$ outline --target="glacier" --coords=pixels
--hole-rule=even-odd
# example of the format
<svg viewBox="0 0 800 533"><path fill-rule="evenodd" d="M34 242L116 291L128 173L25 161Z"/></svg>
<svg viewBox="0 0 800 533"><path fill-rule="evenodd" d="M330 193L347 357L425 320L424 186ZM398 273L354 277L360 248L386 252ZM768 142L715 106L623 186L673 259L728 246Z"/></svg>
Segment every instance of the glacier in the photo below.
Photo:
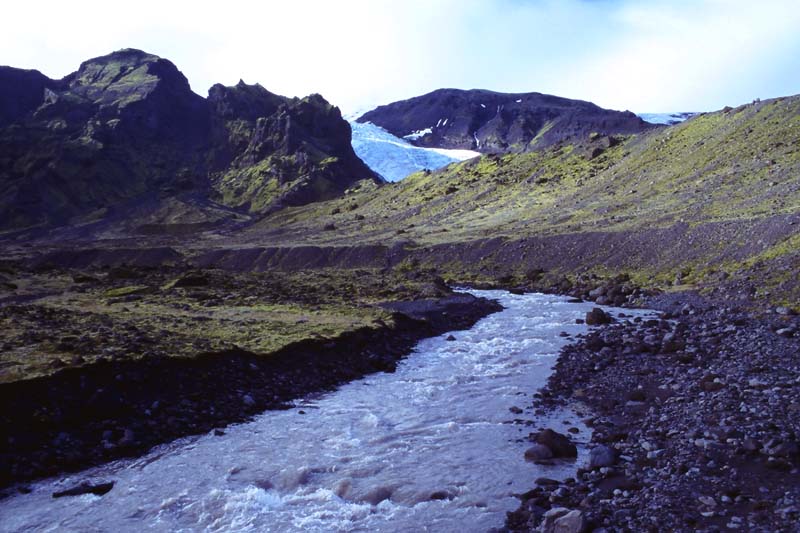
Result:
<svg viewBox="0 0 800 533"><path fill-rule="evenodd" d="M415 172L423 170L435 170L452 163L466 160L482 155L477 151L419 147L411 144L408 139L412 140L431 132L432 127L401 138L393 135L384 129L371 123L358 123L354 118L364 113L354 113L346 117L352 129L352 145L356 154L374 171L390 182L396 182ZM698 114L690 112L679 113L641 113L637 115L649 123L669 125L677 124ZM440 119L439 123L446 123L448 119ZM476 138L476 142L480 145L480 141Z"/></svg>
<svg viewBox="0 0 800 533"><path fill-rule="evenodd" d="M461 150L434 148L426 148L414 146L404 139L395 136L384 129L371 123L359 123L350 119L352 134L351 143L356 154L374 171L390 182L396 182L415 172L426 169L433 170L443 167L451 163L465 160L480 156L479 152L468 150Z"/></svg>
<svg viewBox="0 0 800 533"><path fill-rule="evenodd" d="M645 121L652 124L673 125L684 121L698 114L695 112L677 112L675 113L639 113L638 116Z"/></svg>

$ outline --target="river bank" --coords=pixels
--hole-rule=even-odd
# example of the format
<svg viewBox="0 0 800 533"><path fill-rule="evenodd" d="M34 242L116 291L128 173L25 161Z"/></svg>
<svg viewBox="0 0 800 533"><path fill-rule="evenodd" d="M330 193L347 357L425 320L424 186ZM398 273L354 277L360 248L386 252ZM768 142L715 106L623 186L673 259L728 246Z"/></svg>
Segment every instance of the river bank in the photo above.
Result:
<svg viewBox="0 0 800 533"><path fill-rule="evenodd" d="M8 327L3 329L4 382L0 384L0 465L0 486L6 487L28 480L78 470L118 458L141 455L153 446L184 436L218 430L268 409L282 409L290 400L332 388L372 372L393 370L397 361L406 355L419 340L451 330L468 328L481 318L500 309L497 303L463 294L455 294L434 279L399 280L368 272L337 273L327 286L325 274L270 276L213 272L128 269L124 272L55 272L34 274L36 283L21 281L17 296L0 307L0 318ZM95 311L88 302L101 300Z"/></svg>
<svg viewBox="0 0 800 533"><path fill-rule="evenodd" d="M506 527L512 531L538 530L547 511L553 517L575 509L574 531L796 531L800 510L800 456L797 445L800 434L800 345L796 336L800 323L791 308L770 308L757 315L688 293L652 297L643 305L661 310L659 320L628 320L618 317L612 324L600 326L563 349L547 387L539 393L533 408L539 415L566 405L592 413L586 422L593 429L590 464L579 464L575 477L561 484L542 478L531 491L522 495L520 508L508 516Z"/></svg>
<svg viewBox="0 0 800 533"><path fill-rule="evenodd" d="M13 494L0 504L0 531L85 530L98 527L115 531L295 531L299 532L360 531L486 531L499 525L518 502L514 495L527 489L527 480L542 475L542 467L524 460L525 434L542 423L561 431L577 427L582 441L589 436L585 427L567 410L548 419L521 415L520 410L545 383L561 347L569 341L558 332L582 333L587 326L576 323L594 304L571 304L566 297L536 294L516 295L501 291L474 291L475 295L498 301L505 307L466 329L421 340L393 372L376 372L323 394L314 394L292 402L289 409L267 411L245 423L229 425L221 436L210 432L160 445L141 457L105 463L79 473L30 483L30 494ZM101 496L52 498L85 483L108 492ZM571 474L572 464L548 469L548 476L562 479Z"/></svg>

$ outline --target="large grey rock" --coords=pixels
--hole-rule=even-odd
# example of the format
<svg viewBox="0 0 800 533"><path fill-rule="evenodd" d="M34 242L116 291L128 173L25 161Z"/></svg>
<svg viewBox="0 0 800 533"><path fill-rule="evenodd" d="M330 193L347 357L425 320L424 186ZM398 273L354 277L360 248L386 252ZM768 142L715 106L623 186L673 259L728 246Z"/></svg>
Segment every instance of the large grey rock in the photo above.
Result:
<svg viewBox="0 0 800 533"><path fill-rule="evenodd" d="M80 484L65 490L52 493L52 498L59 498L67 496L77 496L85 494L92 494L101 496L109 492L114 487L115 481L97 483L93 483L86 481Z"/></svg>
<svg viewBox="0 0 800 533"><path fill-rule="evenodd" d="M560 458L564 457L571 458L577 457L577 449L567 436L554 431L551 429L546 429L538 433L530 435L530 440L541 445L544 445L552 451L553 457Z"/></svg>
<svg viewBox="0 0 800 533"><path fill-rule="evenodd" d="M582 512L577 510L571 510L564 508L553 508L546 512L540 528L541 533L583 533L586 528L586 521Z"/></svg>
<svg viewBox="0 0 800 533"><path fill-rule="evenodd" d="M600 308L593 308L591 311L587 312L585 320L587 325L599 325L608 324L612 322L612 317Z"/></svg>

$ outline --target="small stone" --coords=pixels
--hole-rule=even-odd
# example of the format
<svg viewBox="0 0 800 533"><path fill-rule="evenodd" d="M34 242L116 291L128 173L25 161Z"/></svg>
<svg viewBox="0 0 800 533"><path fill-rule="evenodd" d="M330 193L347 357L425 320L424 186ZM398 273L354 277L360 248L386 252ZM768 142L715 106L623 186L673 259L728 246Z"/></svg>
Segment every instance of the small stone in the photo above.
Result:
<svg viewBox="0 0 800 533"><path fill-rule="evenodd" d="M760 450L761 446L761 443L755 439L751 437L745 437L742 443L743 449L749 452L754 452Z"/></svg>
<svg viewBox="0 0 800 533"><path fill-rule="evenodd" d="M456 341L456 338L451 334L447 336L445 340L449 342Z"/></svg>
<svg viewBox="0 0 800 533"><path fill-rule="evenodd" d="M604 445L598 445L590 451L590 455L589 468L593 469L612 466L616 463L616 453L614 449Z"/></svg>
<svg viewBox="0 0 800 533"><path fill-rule="evenodd" d="M123 433L123 437L118 441L118 446L132 446L135 442L135 434L133 430L129 428L126 428Z"/></svg>
<svg viewBox="0 0 800 533"><path fill-rule="evenodd" d="M703 495L705 496L699 496L698 499L700 503L707 507L712 508L716 507L717 504L713 497L707 496Z"/></svg>

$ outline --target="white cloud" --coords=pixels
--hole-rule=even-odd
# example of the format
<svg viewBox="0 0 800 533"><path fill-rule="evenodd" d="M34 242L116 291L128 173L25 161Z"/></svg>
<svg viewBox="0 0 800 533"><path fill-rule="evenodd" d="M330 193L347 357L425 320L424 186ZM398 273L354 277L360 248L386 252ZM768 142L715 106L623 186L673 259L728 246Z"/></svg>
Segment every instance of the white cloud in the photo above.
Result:
<svg viewBox="0 0 800 533"><path fill-rule="evenodd" d="M800 76L795 59L800 51L800 12L794 0L763 1L757 4L737 0L667 1L498 0L490 3L477 0L339 0L184 2L142 0L136 3L92 0L72 3L45 0L35 3L16 2L4 7L5 28L0 35L0 64L39 69L56 78L75 70L82 60L125 47L138 47L170 59L186 74L197 93L204 94L212 83L258 82L272 91L293 96L318 92L346 110L408 97L441 87L484 88L509 91L537 91L590 100L607 107L652 111L708 109L800 90Z"/></svg>

